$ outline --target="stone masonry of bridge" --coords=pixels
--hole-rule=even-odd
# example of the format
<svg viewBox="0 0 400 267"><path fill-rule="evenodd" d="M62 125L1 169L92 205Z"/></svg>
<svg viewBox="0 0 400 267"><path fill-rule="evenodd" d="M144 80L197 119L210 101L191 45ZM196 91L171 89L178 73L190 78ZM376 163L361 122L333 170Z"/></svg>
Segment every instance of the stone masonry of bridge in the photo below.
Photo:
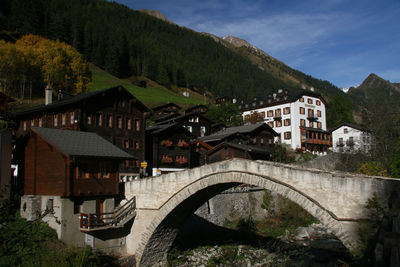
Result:
<svg viewBox="0 0 400 267"><path fill-rule="evenodd" d="M136 216L130 233L126 239L126 252L135 255L138 266L152 266L165 264L167 254L178 232L180 225L199 207L207 200L213 196L233 186L243 183L258 186L277 193L295 202L306 210L337 236L350 251L358 249L358 220L368 218L369 212L365 206L369 198L376 194L382 205L386 207L389 196L392 192L400 189L400 180L391 178L364 176L340 172L328 172L315 169L311 169L265 161L252 161L240 159L232 159L187 170L168 174L157 177L131 181L126 183L125 188L126 198L136 197Z"/></svg>

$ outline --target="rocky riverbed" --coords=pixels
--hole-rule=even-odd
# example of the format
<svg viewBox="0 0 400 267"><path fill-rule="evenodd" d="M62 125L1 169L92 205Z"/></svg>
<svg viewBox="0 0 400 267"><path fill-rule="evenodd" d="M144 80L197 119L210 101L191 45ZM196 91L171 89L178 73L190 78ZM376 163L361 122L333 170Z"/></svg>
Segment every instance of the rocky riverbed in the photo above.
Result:
<svg viewBox="0 0 400 267"><path fill-rule="evenodd" d="M351 262L351 258L342 243L336 239L319 224L314 224L308 227L302 227L297 229L296 233L286 233L278 239L258 237L254 242L245 241L241 242L237 239L225 243L221 242L216 245L201 245L191 249L184 249L176 247L169 253L169 262L170 266L262 266L342 266L343 264Z"/></svg>

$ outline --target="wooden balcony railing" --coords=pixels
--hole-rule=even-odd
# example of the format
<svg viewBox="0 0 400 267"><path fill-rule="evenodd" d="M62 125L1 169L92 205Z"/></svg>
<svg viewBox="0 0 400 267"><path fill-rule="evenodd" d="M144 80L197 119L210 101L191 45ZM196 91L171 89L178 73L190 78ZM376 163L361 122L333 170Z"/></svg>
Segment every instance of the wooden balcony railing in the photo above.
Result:
<svg viewBox="0 0 400 267"><path fill-rule="evenodd" d="M111 228L119 228L124 226L124 224L134 217L135 217L136 213L135 209L136 207L136 201L135 197L133 197L123 205L118 207L112 212L96 214L94 213L80 213L80 230L83 232L87 232L94 231L103 230Z"/></svg>

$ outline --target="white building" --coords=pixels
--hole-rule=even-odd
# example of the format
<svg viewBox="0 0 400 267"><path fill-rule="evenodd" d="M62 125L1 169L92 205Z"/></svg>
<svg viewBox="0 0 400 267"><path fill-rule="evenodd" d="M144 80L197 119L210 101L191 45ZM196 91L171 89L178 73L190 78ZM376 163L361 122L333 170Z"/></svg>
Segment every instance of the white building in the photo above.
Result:
<svg viewBox="0 0 400 267"><path fill-rule="evenodd" d="M344 123L334 128L330 129L332 136L332 144L334 152L345 153L355 153L357 152L368 153L371 151L373 142L373 136L370 130L369 130L364 127L347 123Z"/></svg>
<svg viewBox="0 0 400 267"><path fill-rule="evenodd" d="M326 131L326 103L320 94L307 90L299 90L292 92L280 89L277 93L270 94L265 98L254 98L249 101L240 101L239 107L243 112L243 119L248 122L263 121L273 128L279 135L279 139L281 143L290 145L291 149L309 151L320 154L325 154L330 146L330 133Z"/></svg>

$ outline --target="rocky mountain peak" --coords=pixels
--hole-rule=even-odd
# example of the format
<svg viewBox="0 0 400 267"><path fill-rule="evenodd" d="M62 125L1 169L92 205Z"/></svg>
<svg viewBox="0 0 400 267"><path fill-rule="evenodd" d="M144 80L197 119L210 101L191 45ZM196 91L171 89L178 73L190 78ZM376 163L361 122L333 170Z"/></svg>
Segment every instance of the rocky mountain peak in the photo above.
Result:
<svg viewBox="0 0 400 267"><path fill-rule="evenodd" d="M142 9L138 9L140 10L136 10L138 11L149 15L157 18L164 21L169 23L172 24L176 24L172 22L173 21L168 20L166 16L162 13L160 11L154 10Z"/></svg>
<svg viewBox="0 0 400 267"><path fill-rule="evenodd" d="M260 53L266 56L270 57L266 52L249 43L245 40L237 37L231 36L225 36L221 39L229 43L235 47L246 47L250 48L254 51L258 53Z"/></svg>

